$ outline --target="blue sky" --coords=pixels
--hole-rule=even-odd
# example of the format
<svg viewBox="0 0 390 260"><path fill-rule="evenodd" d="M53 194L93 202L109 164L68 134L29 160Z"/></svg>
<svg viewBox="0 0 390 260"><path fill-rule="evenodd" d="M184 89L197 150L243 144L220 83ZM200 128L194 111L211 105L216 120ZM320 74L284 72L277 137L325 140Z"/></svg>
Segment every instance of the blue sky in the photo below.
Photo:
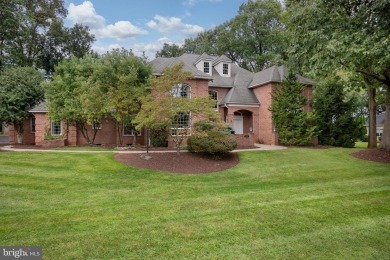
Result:
<svg viewBox="0 0 390 260"><path fill-rule="evenodd" d="M127 49L132 49L136 55L141 55L144 50L149 59L154 59L156 51L160 50L164 43L173 43L181 45L185 38L196 36L198 33L215 27L231 19L237 15L240 5L247 2L247 0L139 0L135 1L131 0L65 0L65 4L68 9L68 15L65 24L71 26L76 23L79 23L90 26L91 31L96 37L96 41L93 46L94 50L100 53L104 53L112 48L123 47Z"/></svg>

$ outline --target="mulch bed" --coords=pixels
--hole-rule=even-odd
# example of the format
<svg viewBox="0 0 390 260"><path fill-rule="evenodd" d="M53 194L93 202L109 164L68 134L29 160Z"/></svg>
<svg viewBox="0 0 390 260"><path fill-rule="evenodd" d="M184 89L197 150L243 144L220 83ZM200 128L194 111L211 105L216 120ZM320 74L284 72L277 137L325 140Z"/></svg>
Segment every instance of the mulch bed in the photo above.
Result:
<svg viewBox="0 0 390 260"><path fill-rule="evenodd" d="M185 152L181 152L179 156L174 152L166 152L168 153L130 154L116 154L115 159L121 163L139 168L165 171L173 173L190 174L200 174L216 172L231 168L239 163L239 157L237 153L229 153L226 157L219 159L214 159L210 157L193 153Z"/></svg>
<svg viewBox="0 0 390 260"><path fill-rule="evenodd" d="M386 163L390 163L390 151L387 151L379 149L365 149L360 151L352 153L351 155L354 157L364 160L372 161L377 162Z"/></svg>

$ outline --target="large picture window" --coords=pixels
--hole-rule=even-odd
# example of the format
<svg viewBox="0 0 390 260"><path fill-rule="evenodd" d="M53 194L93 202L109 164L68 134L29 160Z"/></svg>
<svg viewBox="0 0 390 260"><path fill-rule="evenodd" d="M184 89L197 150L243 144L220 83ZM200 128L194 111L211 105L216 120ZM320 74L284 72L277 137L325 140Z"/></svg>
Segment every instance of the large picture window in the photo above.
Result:
<svg viewBox="0 0 390 260"><path fill-rule="evenodd" d="M178 134L183 135L188 135L191 125L191 116L189 112L188 113L184 112L179 112L173 119L171 131L172 131L172 135L176 135Z"/></svg>
<svg viewBox="0 0 390 260"><path fill-rule="evenodd" d="M51 135L54 136L58 136L62 135L62 125L61 121L51 121Z"/></svg>
<svg viewBox="0 0 390 260"><path fill-rule="evenodd" d="M171 92L174 97L191 98L191 89L190 85L186 84L181 84L181 83L172 87L172 91Z"/></svg>

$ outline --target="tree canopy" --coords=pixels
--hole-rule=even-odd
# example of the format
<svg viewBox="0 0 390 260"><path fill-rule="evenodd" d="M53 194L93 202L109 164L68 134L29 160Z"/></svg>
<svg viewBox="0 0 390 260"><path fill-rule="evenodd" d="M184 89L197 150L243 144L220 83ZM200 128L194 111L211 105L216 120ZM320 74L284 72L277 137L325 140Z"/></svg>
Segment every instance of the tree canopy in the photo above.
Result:
<svg viewBox="0 0 390 260"><path fill-rule="evenodd" d="M118 122L118 131L122 134L123 127L130 122L132 116L136 114L140 108L139 99L146 93L151 71L150 66L146 64L146 61L135 56L132 52L124 50L117 49L106 54L101 57L90 55L80 58L74 57L70 59L64 60L57 65L52 81L44 83L45 94L50 117L56 120L67 120L70 122L76 122L88 143L93 143L98 129L95 128L92 138L88 133L87 126L95 123L101 121L103 117L110 116Z"/></svg>
<svg viewBox="0 0 390 260"><path fill-rule="evenodd" d="M94 36L90 34L88 28L77 24L70 28L64 27L62 20L66 17L67 13L63 0L37 0L33 1L25 0L11 0L7 1L1 1L0 6L0 69L7 65L26 66L34 66L38 68L44 69L48 72L52 72L54 67L62 58L72 56L81 57L86 53L90 52L91 44L94 40Z"/></svg>
<svg viewBox="0 0 390 260"><path fill-rule="evenodd" d="M22 139L23 129L23 123L24 119L28 118L28 111L43 100L44 94L40 84L43 80L43 74L31 67L11 67L13 68L8 68L0 72L0 122L12 123L20 139Z"/></svg>
<svg viewBox="0 0 390 260"><path fill-rule="evenodd" d="M334 1L318 0L288 0L286 3L289 20L288 27L290 31L290 53L295 58L294 63L306 71L311 71L318 75L334 73L338 70L347 70L358 73L366 79L369 85L372 80L379 82L387 91L386 108L390 110L390 21L389 16L390 2L373 0L361 1L346 1L338 0ZM390 113L386 113L385 126L381 146L390 151Z"/></svg>

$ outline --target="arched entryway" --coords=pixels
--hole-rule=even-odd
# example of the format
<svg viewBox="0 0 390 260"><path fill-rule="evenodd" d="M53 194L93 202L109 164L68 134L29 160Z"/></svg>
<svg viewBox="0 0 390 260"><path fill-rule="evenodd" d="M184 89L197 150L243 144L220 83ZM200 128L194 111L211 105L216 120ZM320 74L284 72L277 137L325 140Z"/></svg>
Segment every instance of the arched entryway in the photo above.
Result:
<svg viewBox="0 0 390 260"><path fill-rule="evenodd" d="M240 134L253 133L253 114L251 111L245 110L238 110L234 112L233 119L233 124L232 126L236 134Z"/></svg>

